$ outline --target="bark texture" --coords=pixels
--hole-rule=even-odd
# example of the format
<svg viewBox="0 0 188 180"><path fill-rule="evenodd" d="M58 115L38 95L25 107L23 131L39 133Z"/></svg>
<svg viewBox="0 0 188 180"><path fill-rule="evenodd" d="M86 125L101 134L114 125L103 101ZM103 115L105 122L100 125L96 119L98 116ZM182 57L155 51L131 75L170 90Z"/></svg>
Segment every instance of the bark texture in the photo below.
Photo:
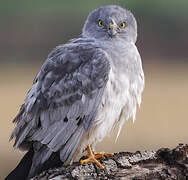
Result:
<svg viewBox="0 0 188 180"><path fill-rule="evenodd" d="M138 151L134 153L127 152L123 152L115 153L113 158L100 159L100 162L105 166L105 170L101 170L93 164L91 163L84 165L80 165L79 161L69 166L63 166L58 168L45 171L39 175L32 179L35 180L73 180L71 179L79 180L93 180L97 179L103 180L107 179L114 180L188 180L188 145L179 144L176 148L172 149L166 148L162 148L155 152L148 151L142 152Z"/></svg>

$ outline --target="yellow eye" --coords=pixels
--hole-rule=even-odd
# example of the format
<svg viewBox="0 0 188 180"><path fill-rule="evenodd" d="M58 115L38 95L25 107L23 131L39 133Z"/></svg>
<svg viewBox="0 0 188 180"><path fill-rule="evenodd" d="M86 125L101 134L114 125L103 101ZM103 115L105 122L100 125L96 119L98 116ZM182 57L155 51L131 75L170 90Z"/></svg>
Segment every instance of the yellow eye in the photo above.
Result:
<svg viewBox="0 0 188 180"><path fill-rule="evenodd" d="M99 19L98 22L98 26L101 27L103 26L103 24L102 20Z"/></svg>
<svg viewBox="0 0 188 180"><path fill-rule="evenodd" d="M120 25L121 28L125 28L126 27L126 23L124 22L123 21Z"/></svg>

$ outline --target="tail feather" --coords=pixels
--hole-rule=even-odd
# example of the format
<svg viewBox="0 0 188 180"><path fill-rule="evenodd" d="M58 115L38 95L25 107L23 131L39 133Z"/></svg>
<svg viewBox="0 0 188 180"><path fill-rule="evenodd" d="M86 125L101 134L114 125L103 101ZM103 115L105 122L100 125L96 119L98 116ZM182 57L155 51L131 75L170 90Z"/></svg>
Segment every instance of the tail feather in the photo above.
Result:
<svg viewBox="0 0 188 180"><path fill-rule="evenodd" d="M6 180L27 180L35 176L48 169L58 167L62 165L62 160L61 162L59 152L55 152L51 154L48 160L41 164L39 162L38 166L32 169L33 160L36 158L36 155L34 155L36 152L35 153L32 147L25 155L17 166L5 179Z"/></svg>
<svg viewBox="0 0 188 180"><path fill-rule="evenodd" d="M37 149L36 150L34 146L34 152L35 152L32 159L32 165L30 169L30 171L28 177L28 178L32 178L33 177L37 174L38 174L43 170L41 170L43 167L44 162L47 160L48 160L52 153L52 151L50 151L50 150L46 145L42 145ZM37 144L39 143L38 141Z"/></svg>
<svg viewBox="0 0 188 180"><path fill-rule="evenodd" d="M32 160L34 153L33 149L31 148L25 155L17 166L5 179L6 180L27 180L28 175L32 164Z"/></svg>
<svg viewBox="0 0 188 180"><path fill-rule="evenodd" d="M56 152L54 152L46 145L42 144L39 142L35 141L32 145L30 143L30 150L25 155L16 168L9 174L5 180L19 180L17 179L25 180L29 179L39 174L43 171L52 168L58 167L65 163L65 164L69 163L72 159L80 143L80 141L83 136L84 130L83 126L79 126L77 129L60 150Z"/></svg>

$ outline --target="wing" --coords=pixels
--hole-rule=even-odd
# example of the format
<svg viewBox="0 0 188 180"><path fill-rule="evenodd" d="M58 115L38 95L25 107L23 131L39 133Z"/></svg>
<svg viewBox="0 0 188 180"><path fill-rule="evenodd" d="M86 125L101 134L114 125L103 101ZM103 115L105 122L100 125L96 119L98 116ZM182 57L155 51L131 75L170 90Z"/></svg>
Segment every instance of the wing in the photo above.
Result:
<svg viewBox="0 0 188 180"><path fill-rule="evenodd" d="M17 116L17 117L12 121L18 123L12 134L10 139L15 138L14 148L27 149L29 144L32 142L39 142L44 145L46 145L51 152L60 151L62 161L67 161L73 154L78 146L82 136L91 127L99 105L100 105L103 93L108 77L110 67L107 54L103 50L88 43L86 44L71 43L66 45L58 47L51 52L35 79L32 87L28 93L24 103L21 108Z"/></svg>

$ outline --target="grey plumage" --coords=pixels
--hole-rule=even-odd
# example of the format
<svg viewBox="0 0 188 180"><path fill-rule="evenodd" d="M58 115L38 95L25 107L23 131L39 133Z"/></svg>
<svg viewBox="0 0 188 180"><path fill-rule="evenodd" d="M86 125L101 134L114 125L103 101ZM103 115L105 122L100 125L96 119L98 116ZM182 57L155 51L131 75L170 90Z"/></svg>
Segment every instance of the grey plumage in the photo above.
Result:
<svg viewBox="0 0 188 180"><path fill-rule="evenodd" d="M111 132L119 120L121 127L125 120L131 117L135 117L137 103L141 104L141 96L144 86L144 76L140 57L135 44L137 36L137 28L136 21L131 12L118 6L105 6L93 11L88 17L84 26L82 34L78 39L75 39L66 44L58 46L50 53L33 82L33 86L28 93L24 103L21 108L19 113L14 120L17 124L10 138L15 138L15 142L14 147L23 150L28 150L31 146L36 147L29 178L36 174L37 168L43 164L50 156L54 152L60 152L60 158L63 163L67 163L71 161L78 149L83 150L87 144L91 144L95 145L96 142L102 140L104 136ZM113 38L111 32L108 27L110 23L114 23L116 34ZM103 27L98 26L98 19L103 20ZM121 28L120 24L126 21L126 28Z"/></svg>

